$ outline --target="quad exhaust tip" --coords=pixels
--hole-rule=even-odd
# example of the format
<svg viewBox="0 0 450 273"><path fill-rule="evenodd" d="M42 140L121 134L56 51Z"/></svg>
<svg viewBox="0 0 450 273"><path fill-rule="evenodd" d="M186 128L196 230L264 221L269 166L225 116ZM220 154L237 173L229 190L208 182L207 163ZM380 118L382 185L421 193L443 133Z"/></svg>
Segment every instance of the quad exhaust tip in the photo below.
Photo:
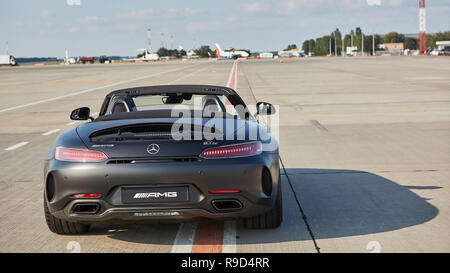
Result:
<svg viewBox="0 0 450 273"><path fill-rule="evenodd" d="M243 207L242 203L240 201L233 199L222 199L220 200L213 200L211 203L215 210L222 212L228 212L241 210Z"/></svg>

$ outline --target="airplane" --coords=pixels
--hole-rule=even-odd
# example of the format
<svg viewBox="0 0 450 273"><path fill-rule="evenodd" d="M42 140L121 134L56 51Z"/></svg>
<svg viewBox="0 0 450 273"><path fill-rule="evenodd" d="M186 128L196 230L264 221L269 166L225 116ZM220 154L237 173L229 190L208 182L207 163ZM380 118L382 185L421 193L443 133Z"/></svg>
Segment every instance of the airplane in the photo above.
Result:
<svg viewBox="0 0 450 273"><path fill-rule="evenodd" d="M250 53L248 51L244 50L237 50L233 48L223 51L218 43L215 43L217 57L221 60L232 59L245 58L249 57Z"/></svg>
<svg viewBox="0 0 450 273"><path fill-rule="evenodd" d="M77 62L75 58L71 57L69 57L69 54L67 49L65 52L64 63L67 64L76 64Z"/></svg>
<svg viewBox="0 0 450 273"><path fill-rule="evenodd" d="M191 50L187 52L186 55L188 59L192 59L199 58L199 57L195 52L194 50Z"/></svg>
<svg viewBox="0 0 450 273"><path fill-rule="evenodd" d="M279 57L302 57L306 54L305 53L304 51L297 48L298 49L287 50L279 51L278 54Z"/></svg>
<svg viewBox="0 0 450 273"><path fill-rule="evenodd" d="M150 53L149 50L145 49L137 49L138 52L142 52L137 55L137 59L135 60L146 61L158 61L159 59L159 55L155 53Z"/></svg>

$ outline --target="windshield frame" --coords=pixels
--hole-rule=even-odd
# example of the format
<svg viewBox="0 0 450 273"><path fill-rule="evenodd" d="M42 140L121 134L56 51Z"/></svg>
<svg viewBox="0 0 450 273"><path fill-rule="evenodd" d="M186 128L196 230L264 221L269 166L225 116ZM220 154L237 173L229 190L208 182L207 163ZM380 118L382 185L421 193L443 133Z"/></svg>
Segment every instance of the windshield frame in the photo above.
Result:
<svg viewBox="0 0 450 273"><path fill-rule="evenodd" d="M239 95L231 88L221 86L203 85L162 85L160 86L152 86L138 87L118 90L110 93L106 96L99 113L99 117L108 115L109 116L120 115L118 114L109 114L108 111L112 102L118 100L125 102L129 109L136 109L133 98L138 96L153 95L167 96L172 95L180 96L184 94L189 95L214 95L219 96L224 95L235 109L246 109L243 111L237 111L237 116L242 119L249 119L253 118L245 103ZM121 117L134 113L140 112L138 110L126 113L120 113ZM158 111L156 110L150 110L147 112ZM129 116L132 118L133 114Z"/></svg>

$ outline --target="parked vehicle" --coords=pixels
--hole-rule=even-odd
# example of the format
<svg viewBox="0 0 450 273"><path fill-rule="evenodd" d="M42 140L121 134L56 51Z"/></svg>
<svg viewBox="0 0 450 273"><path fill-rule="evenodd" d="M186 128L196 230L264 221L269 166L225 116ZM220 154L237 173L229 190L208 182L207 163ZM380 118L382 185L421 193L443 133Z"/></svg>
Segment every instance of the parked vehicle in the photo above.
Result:
<svg viewBox="0 0 450 273"><path fill-rule="evenodd" d="M84 64L88 62L92 64L95 62L94 57L81 57L80 60L80 62Z"/></svg>
<svg viewBox="0 0 450 273"><path fill-rule="evenodd" d="M18 65L18 64L15 59L14 56L10 55L0 55L0 65L9 65L14 66Z"/></svg>
<svg viewBox="0 0 450 273"><path fill-rule="evenodd" d="M103 55L99 57L99 62L103 64L104 63L109 63L107 64L111 63L112 59L111 61L111 58L105 55Z"/></svg>
<svg viewBox="0 0 450 273"><path fill-rule="evenodd" d="M50 148L45 161L44 211L47 224L51 231L60 234L73 234L87 232L91 223L128 223L164 221L196 221L200 219L224 220L242 218L246 227L253 229L277 228L282 222L282 204L278 141L271 136L267 128L258 122L237 92L227 87L195 85L167 85L161 86L138 87L114 91L105 97L98 118L91 117L89 108L85 107L74 110L71 115L72 120L92 120L61 134ZM258 102L256 115L272 115L276 111L274 106L265 102ZM225 107L228 102L233 108L229 114ZM187 113L180 119L174 111Z"/></svg>

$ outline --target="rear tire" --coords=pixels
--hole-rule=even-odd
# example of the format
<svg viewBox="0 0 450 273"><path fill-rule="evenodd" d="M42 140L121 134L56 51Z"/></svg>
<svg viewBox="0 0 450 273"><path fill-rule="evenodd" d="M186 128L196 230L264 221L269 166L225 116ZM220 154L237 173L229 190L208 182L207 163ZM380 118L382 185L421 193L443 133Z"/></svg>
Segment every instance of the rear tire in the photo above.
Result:
<svg viewBox="0 0 450 273"><path fill-rule="evenodd" d="M53 233L60 234L78 234L85 233L89 230L90 226L89 224L84 224L75 222L71 222L60 219L53 216L50 212L46 201L44 196L44 209L46 222L48 226L48 227Z"/></svg>
<svg viewBox="0 0 450 273"><path fill-rule="evenodd" d="M282 207L282 198L281 183L281 179L279 179L278 183L277 194L277 198L274 207L269 211L261 215L256 216L247 218L244 219L244 224L246 228L253 229L270 229L277 228L281 225L283 212Z"/></svg>

